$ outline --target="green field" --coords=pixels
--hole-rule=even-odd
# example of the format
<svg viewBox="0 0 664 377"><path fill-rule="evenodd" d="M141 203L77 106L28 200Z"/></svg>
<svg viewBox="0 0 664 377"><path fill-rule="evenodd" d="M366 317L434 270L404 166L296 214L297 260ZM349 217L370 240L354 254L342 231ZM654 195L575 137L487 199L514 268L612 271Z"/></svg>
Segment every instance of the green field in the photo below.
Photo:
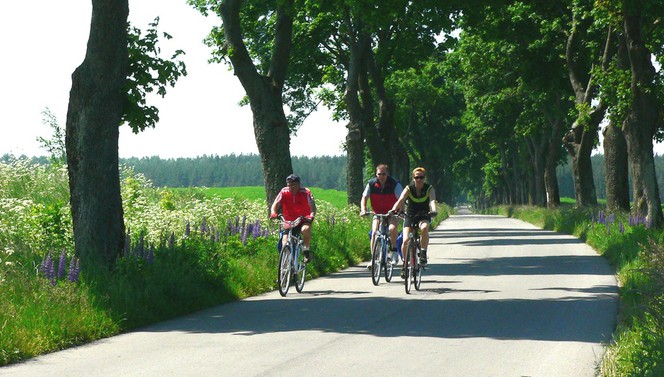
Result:
<svg viewBox="0 0 664 377"><path fill-rule="evenodd" d="M216 197L223 198L230 198L254 200L259 199L265 199L266 196L264 187L258 186L245 186L241 187L225 187L203 188L174 188L173 190L184 192L192 192L199 196L210 198ZM317 201L325 201L337 208L345 208L347 205L347 193L343 191L315 188L311 187L311 191Z"/></svg>

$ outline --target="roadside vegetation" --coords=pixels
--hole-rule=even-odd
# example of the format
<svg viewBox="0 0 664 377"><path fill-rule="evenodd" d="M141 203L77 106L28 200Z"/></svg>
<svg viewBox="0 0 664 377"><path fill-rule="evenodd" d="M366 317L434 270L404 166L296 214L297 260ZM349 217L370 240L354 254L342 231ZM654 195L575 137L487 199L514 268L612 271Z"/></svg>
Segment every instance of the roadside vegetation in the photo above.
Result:
<svg viewBox="0 0 664 377"><path fill-rule="evenodd" d="M555 210L524 206L520 207L504 206L494 208L490 212L524 220L542 228L576 236L591 246L608 260L615 269L620 288L620 306L617 328L601 364L601 375L605 377L632 376L649 377L664 376L664 231L647 228L643 219L634 218L624 213L605 213L603 207L581 210L574 208L570 200Z"/></svg>
<svg viewBox="0 0 664 377"><path fill-rule="evenodd" d="M268 221L263 187L166 189L154 187L148 179L127 167L122 170L122 192L128 239L123 255L114 269L94 279L81 274L79 262L72 254L73 246L66 171L65 167L36 165L22 159L0 164L0 366L49 352L121 333L142 326L275 289L277 223ZM583 210L575 209L572 201L564 201L559 210L530 207L496 207L492 212L525 220L543 228L575 235L596 249L615 267L620 284L621 302L618 327L601 365L602 376L664 376L664 232L646 228L641 220L622 214L606 214L601 207ZM307 279L330 273L368 259L368 219L358 217L359 208L347 206L345 192L312 188L319 205L319 214L315 222L313 248L316 254ZM437 222L447 217L451 209L442 205Z"/></svg>
<svg viewBox="0 0 664 377"><path fill-rule="evenodd" d="M278 222L268 220L263 187L170 189L154 187L148 179L129 168L122 168L122 192L127 238L123 254L112 270L87 277L73 253L73 239L66 168L59 166L35 165L23 159L0 164L0 366L105 337L228 302L276 289L277 242ZM359 217L359 207L348 207L345 192L312 188L317 201L318 214L314 225L312 247L315 256L307 270L309 279L328 274L369 259L368 237L369 219ZM440 206L438 221L447 216L448 207Z"/></svg>

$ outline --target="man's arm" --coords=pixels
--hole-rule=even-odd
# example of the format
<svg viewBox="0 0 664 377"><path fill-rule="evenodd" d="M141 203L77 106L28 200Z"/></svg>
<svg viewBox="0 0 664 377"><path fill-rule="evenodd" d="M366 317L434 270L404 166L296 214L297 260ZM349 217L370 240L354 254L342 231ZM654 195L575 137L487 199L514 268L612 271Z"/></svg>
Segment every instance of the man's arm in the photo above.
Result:
<svg viewBox="0 0 664 377"><path fill-rule="evenodd" d="M313 195L309 192L308 196L308 200L311 212L310 213L309 217L313 220L314 216L315 217L317 210L316 204Z"/></svg>
<svg viewBox="0 0 664 377"><path fill-rule="evenodd" d="M282 196L280 192L275 199L271 207L270 212L270 218L274 218L277 217L277 212L279 208Z"/></svg>
<svg viewBox="0 0 664 377"><path fill-rule="evenodd" d="M363 192L360 204L360 208L361 208L360 214L362 214L366 212L367 204L370 193L370 186L371 185L367 184Z"/></svg>
<svg viewBox="0 0 664 377"><path fill-rule="evenodd" d="M409 192L409 188L407 186L402 192L399 198L392 208L392 211L398 211L403 209L404 204Z"/></svg>
<svg viewBox="0 0 664 377"><path fill-rule="evenodd" d="M429 198L429 202L430 212L437 212L436 203L435 192L435 188L434 190L433 185L430 189Z"/></svg>

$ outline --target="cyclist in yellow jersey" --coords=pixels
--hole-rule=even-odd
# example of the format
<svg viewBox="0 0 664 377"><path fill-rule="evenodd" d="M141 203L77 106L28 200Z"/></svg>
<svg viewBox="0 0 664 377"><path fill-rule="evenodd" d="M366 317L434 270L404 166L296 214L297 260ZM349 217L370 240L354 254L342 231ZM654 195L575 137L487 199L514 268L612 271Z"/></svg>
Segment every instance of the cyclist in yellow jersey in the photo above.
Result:
<svg viewBox="0 0 664 377"><path fill-rule="evenodd" d="M411 227L419 223L421 252L420 259L420 264L426 265L427 261L427 249L429 241L429 236L428 234L431 217L436 215L436 210L435 189L429 184L425 182L426 174L426 170L422 167L418 167L413 170L412 175L413 181L405 188L397 201L392 208L391 212L401 211L405 207L405 216L403 228L403 236L402 253L405 257L409 240L408 236L411 231ZM405 269L402 269L401 277L404 277Z"/></svg>

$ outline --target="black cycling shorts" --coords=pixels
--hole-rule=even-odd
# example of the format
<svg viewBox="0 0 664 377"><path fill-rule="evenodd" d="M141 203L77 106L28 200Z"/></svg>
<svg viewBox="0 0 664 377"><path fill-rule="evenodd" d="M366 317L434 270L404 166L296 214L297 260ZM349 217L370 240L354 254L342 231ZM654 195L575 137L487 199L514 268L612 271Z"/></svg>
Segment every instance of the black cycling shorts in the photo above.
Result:
<svg viewBox="0 0 664 377"><path fill-rule="evenodd" d="M431 216L427 215L417 215L412 217L407 215L406 215L404 219L403 227L412 227L422 221L427 221L425 222L431 223Z"/></svg>

